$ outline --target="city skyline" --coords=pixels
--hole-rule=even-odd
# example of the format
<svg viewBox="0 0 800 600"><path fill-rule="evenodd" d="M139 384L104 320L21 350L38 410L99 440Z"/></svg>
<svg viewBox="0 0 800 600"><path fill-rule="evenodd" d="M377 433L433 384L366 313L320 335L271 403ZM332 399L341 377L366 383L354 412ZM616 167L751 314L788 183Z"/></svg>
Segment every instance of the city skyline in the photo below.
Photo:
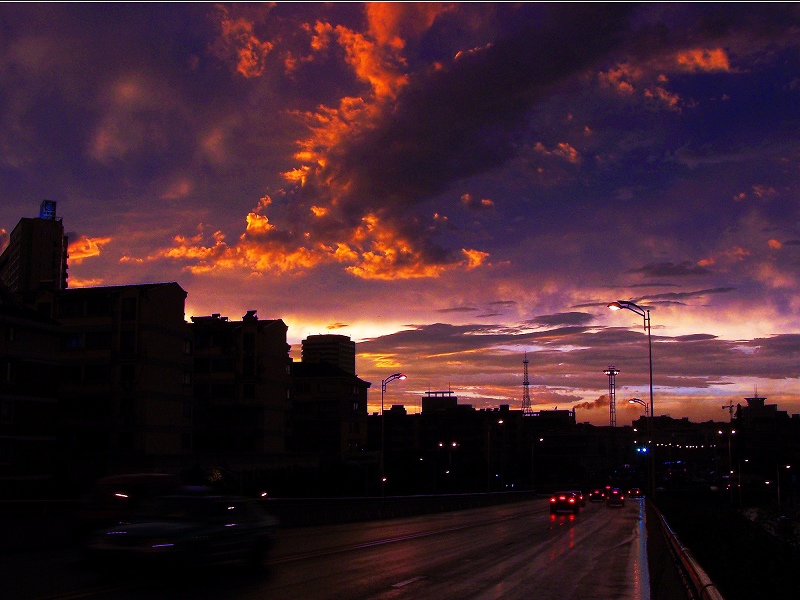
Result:
<svg viewBox="0 0 800 600"><path fill-rule="evenodd" d="M186 318L218 313L238 321L248 310L286 323L295 361L307 335L344 334L357 342L357 376L371 382L370 413L380 409L380 381L398 371L409 377L386 388L386 405L403 404L413 413L425 391L451 389L466 405L522 408L524 354L528 359L532 409L576 408L579 422L609 424L607 367L616 367L617 425L627 425L644 412L628 398L649 398L647 336L641 317L629 311L608 311L607 303L625 299L651 310L656 415L728 421L726 406L758 393L789 413L800 413L800 204L799 199L800 9L790 4L442 4L430 3L122 4L13 4L0 7L0 115L0 250L20 218L36 216L42 199L55 200L70 240L69 287L174 281L187 291Z"/></svg>

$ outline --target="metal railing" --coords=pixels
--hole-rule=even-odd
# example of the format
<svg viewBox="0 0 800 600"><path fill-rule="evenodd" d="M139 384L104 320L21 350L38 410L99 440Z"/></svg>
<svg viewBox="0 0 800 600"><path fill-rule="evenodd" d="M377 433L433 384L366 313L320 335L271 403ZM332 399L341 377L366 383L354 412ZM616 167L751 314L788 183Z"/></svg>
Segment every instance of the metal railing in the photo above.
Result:
<svg viewBox="0 0 800 600"><path fill-rule="evenodd" d="M690 550L683 545L669 525L661 512L651 502L650 507L659 520L662 531L681 567L688 579L696 598L703 600L724 600L723 596L709 576L693 556Z"/></svg>

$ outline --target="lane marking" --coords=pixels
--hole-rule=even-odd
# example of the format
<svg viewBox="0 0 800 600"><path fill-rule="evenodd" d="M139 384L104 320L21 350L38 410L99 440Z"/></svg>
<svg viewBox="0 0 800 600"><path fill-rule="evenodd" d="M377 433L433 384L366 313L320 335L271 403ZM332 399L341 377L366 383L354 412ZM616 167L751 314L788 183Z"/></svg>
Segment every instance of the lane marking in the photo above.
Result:
<svg viewBox="0 0 800 600"><path fill-rule="evenodd" d="M371 541L333 548L323 549L290 555L279 558L268 559L265 564L272 565L282 564L312 558L337 554L362 549L400 542L415 539L439 535L517 519L521 516L516 514L482 522L461 525L435 530L431 530L388 538L379 539Z"/></svg>
<svg viewBox="0 0 800 600"><path fill-rule="evenodd" d="M392 585L393 588L400 588L425 578L424 576L418 576L413 578L412 578Z"/></svg>

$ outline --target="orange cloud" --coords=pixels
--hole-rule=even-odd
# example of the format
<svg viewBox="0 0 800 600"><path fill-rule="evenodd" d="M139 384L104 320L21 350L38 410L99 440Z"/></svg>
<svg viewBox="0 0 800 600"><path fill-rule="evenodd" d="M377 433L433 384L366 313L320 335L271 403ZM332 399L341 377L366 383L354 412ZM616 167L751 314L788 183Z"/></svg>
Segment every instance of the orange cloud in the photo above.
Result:
<svg viewBox="0 0 800 600"><path fill-rule="evenodd" d="M567 143L563 142L558 144L556 148L553 150L553 154L565 159L571 163L576 164L581 162L581 157L577 150Z"/></svg>
<svg viewBox="0 0 800 600"><path fill-rule="evenodd" d="M260 40L254 31L254 23L242 17L232 18L224 5L217 5L218 13L218 21L221 34L213 48L216 54L221 58L235 63L235 70L245 78L257 77L263 74L267 56L274 46L271 42Z"/></svg>
<svg viewBox="0 0 800 600"><path fill-rule="evenodd" d="M75 240L70 242L68 248L70 262L77 264L88 258L100 255L103 246L112 241L112 237L92 238L84 236L80 236Z"/></svg>
<svg viewBox="0 0 800 600"><path fill-rule="evenodd" d="M758 198L763 199L768 197L775 196L779 193L771 186L757 185L752 186L753 192Z"/></svg>
<svg viewBox="0 0 800 600"><path fill-rule="evenodd" d="M482 251L466 249L462 249L462 252L465 256L467 260L467 269L474 269L478 267L483 265L488 257L489 259L490 254Z"/></svg>
<svg viewBox="0 0 800 600"><path fill-rule="evenodd" d="M181 179L170 184L161 196L162 199L167 199L167 200L184 198L190 194L193 189L193 183L187 179Z"/></svg>
<svg viewBox="0 0 800 600"><path fill-rule="evenodd" d="M702 71L710 72L717 71L730 71L730 65L728 57L726 53L722 48L708 49L697 48L678 53L675 57L677 64L682 68L691 72Z"/></svg>
<svg viewBox="0 0 800 600"><path fill-rule="evenodd" d="M552 150L548 150L546 146L541 142L537 142L534 147L535 151L546 156L555 156L564 159L573 164L577 164L581 162L581 157L578 151L569 144L565 142L560 143Z"/></svg>
<svg viewBox="0 0 800 600"><path fill-rule="evenodd" d="M624 95L630 95L635 92L635 88L632 82L638 79L642 76L642 70L629 64L620 64L615 68L599 73L598 77L601 83L611 88Z"/></svg>
<svg viewBox="0 0 800 600"><path fill-rule="evenodd" d="M768 242L768 246L772 249L777 249L775 250L782 248L782 244L778 240L772 239L771 238Z"/></svg>
<svg viewBox="0 0 800 600"><path fill-rule="evenodd" d="M386 48L373 41L366 36L341 26L337 26L335 30L340 45L345 49L347 62L352 68L358 78L369 83L377 100L394 99L398 91L408 83L408 76L399 69L405 62L402 57L386 50L395 51L394 47Z"/></svg>
<svg viewBox="0 0 800 600"><path fill-rule="evenodd" d="M104 281L102 278L84 279L80 279L70 276L69 278L68 287L72 288L95 287L103 285Z"/></svg>
<svg viewBox="0 0 800 600"><path fill-rule="evenodd" d="M379 45L399 51L405 47L406 43L404 38L417 37L429 29L438 16L455 9L455 4L431 3L415 3L374 2L366 4L366 14L368 22L368 31Z"/></svg>
<svg viewBox="0 0 800 600"><path fill-rule="evenodd" d="M697 264L700 266L706 267L721 263L727 264L740 262L746 259L751 254L749 250L736 246L728 250L717 253L705 259L700 260Z"/></svg>
<svg viewBox="0 0 800 600"><path fill-rule="evenodd" d="M484 210L494 208L494 202L490 199L480 199L473 197L471 194L467 193L462 195L460 199L466 207L475 210Z"/></svg>
<svg viewBox="0 0 800 600"><path fill-rule="evenodd" d="M651 88L647 88L644 93L645 97L656 100L671 110L680 111L680 95L668 92L665 88L658 86Z"/></svg>

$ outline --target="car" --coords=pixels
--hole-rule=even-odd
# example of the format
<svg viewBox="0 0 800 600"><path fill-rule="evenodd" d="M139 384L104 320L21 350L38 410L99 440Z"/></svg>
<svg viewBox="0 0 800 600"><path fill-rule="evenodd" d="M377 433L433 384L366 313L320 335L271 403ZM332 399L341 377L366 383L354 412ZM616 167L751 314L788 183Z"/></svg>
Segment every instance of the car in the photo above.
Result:
<svg viewBox="0 0 800 600"><path fill-rule="evenodd" d="M144 506L154 498L178 492L181 488L182 482L178 476L166 473L127 473L102 477L92 482L80 499L76 511L78 532L83 536L97 529L113 526L121 522L127 522L135 515L141 512Z"/></svg>
<svg viewBox="0 0 800 600"><path fill-rule="evenodd" d="M585 496L581 490L568 490L573 493L574 493L577 499L578 503L580 507L585 507Z"/></svg>
<svg viewBox="0 0 800 600"><path fill-rule="evenodd" d="M637 499L644 498L644 495L640 488L636 487L635 487L628 490L628 497L633 499Z"/></svg>
<svg viewBox="0 0 800 600"><path fill-rule="evenodd" d="M261 566L273 542L278 520L265 512L255 499L219 494L209 491L190 490L157 498L138 515L127 522L95 531L86 542L86 559L91 565L106 566L120 566L138 564L202 567L211 564L234 562L243 562L252 567Z"/></svg>
<svg viewBox="0 0 800 600"><path fill-rule="evenodd" d="M571 491L559 491L550 496L550 511L552 515L562 511L569 511L576 515L579 511L580 507L579 501L575 493Z"/></svg>
<svg viewBox="0 0 800 600"><path fill-rule="evenodd" d="M607 506L624 506L625 496L622 491L618 488L612 488L608 494L606 501Z"/></svg>
<svg viewBox="0 0 800 600"><path fill-rule="evenodd" d="M605 499L605 491L600 488L593 488L589 493L589 502L603 502Z"/></svg>

